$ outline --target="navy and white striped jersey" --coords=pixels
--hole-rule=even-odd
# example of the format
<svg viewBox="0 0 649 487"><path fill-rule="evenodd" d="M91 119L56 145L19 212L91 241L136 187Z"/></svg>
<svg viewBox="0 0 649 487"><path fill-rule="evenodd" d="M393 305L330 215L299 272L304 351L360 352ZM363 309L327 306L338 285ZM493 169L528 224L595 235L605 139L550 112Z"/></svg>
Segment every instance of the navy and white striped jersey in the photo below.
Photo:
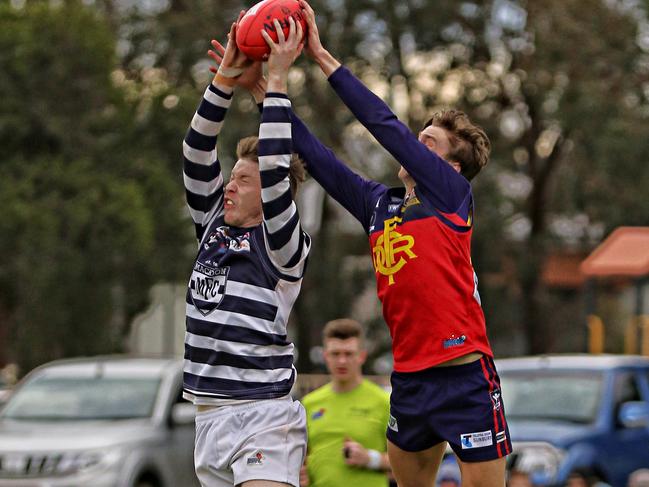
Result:
<svg viewBox="0 0 649 487"><path fill-rule="evenodd" d="M199 248L187 291L184 381L184 397L197 404L218 405L232 401L281 397L289 393L295 379L296 372L293 366L293 345L287 338L287 323L290 311L298 295L310 247L310 237L301 229L298 213L290 191L289 172L292 144L290 113L291 103L285 94L267 94L263 106L258 148L263 214L263 223L254 227L242 228L225 225L223 179L216 149L217 138L232 97L232 89L213 85L208 86L183 143L184 165L184 180L190 213L195 225Z"/></svg>

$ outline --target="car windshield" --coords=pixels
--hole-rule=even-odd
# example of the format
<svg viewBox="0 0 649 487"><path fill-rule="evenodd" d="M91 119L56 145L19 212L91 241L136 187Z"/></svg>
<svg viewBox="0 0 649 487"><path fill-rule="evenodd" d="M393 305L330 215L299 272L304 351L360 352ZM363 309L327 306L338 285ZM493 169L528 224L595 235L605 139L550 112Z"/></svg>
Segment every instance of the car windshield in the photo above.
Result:
<svg viewBox="0 0 649 487"><path fill-rule="evenodd" d="M5 418L23 420L80 420L141 418L151 416L160 380L156 377L107 377L49 376L45 375L36 378L28 382L13 395L0 415Z"/></svg>
<svg viewBox="0 0 649 487"><path fill-rule="evenodd" d="M502 392L506 407L508 419L559 420L580 423L590 423L595 420L599 406L603 379L602 374L577 371L536 371L499 371L501 379Z"/></svg>

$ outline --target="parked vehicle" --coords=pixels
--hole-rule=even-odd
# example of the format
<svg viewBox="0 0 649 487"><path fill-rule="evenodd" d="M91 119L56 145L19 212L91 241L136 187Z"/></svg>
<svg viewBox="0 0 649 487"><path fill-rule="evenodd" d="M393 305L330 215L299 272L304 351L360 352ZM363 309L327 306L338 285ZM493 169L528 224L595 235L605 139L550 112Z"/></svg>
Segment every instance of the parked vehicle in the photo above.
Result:
<svg viewBox="0 0 649 487"><path fill-rule="evenodd" d="M52 362L35 369L20 382L0 412L0 487L161 487L198 486L193 467L194 421L194 406L181 397L182 360L111 357L100 357Z"/></svg>
<svg viewBox="0 0 649 487"><path fill-rule="evenodd" d="M634 470L649 467L649 358L634 356L598 356L580 355L562 356L558 355L499 360L497 363L513 446L516 468L530 473L531 480L537 485L563 485L572 471L582 469L592 472L598 479L615 487L625 487L629 476Z"/></svg>
<svg viewBox="0 0 649 487"><path fill-rule="evenodd" d="M0 406L6 402L7 401L11 391L9 385L4 382L1 376L0 379Z"/></svg>

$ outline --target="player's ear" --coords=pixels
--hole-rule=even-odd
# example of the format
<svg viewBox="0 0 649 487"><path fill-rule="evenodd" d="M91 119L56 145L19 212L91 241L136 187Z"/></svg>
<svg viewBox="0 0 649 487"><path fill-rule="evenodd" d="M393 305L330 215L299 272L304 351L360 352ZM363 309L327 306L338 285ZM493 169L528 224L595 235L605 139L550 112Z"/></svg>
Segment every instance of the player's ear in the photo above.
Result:
<svg viewBox="0 0 649 487"><path fill-rule="evenodd" d="M361 350L359 353L359 360L361 365L363 365L365 362L367 358L368 352L367 354L367 350Z"/></svg>

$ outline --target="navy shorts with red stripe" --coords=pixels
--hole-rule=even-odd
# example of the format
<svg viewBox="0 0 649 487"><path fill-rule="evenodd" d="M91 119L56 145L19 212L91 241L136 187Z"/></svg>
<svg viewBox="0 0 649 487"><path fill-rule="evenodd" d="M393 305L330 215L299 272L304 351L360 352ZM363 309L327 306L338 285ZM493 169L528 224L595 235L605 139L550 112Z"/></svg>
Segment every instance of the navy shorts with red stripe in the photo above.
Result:
<svg viewBox="0 0 649 487"><path fill-rule="evenodd" d="M457 456L464 462L477 462L497 459L508 455L512 450L505 414L505 409L501 394L500 381L493 361L490 357L484 356L474 362L456 366L434 367L420 371L407 373L393 372L391 377L392 391L390 401L390 419L387 431L387 439L403 450L414 452L425 450L443 441L447 441Z"/></svg>

